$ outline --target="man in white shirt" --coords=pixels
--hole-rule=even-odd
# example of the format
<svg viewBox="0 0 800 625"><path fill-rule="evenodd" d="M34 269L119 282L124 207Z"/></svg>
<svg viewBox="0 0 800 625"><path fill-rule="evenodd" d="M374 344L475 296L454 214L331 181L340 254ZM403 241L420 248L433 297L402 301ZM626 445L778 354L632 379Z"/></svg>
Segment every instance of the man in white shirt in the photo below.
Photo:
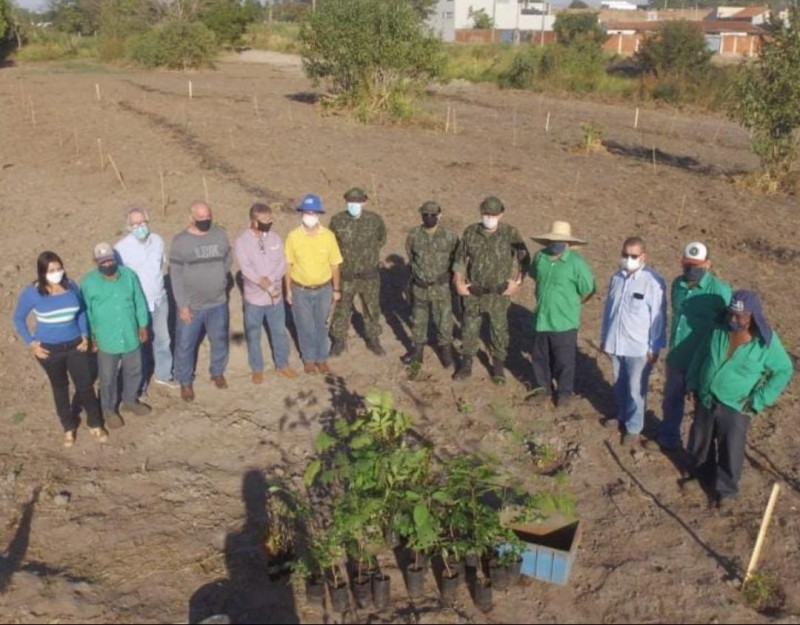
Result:
<svg viewBox="0 0 800 625"><path fill-rule="evenodd" d="M156 383L172 388L179 388L173 380L173 359L170 342L169 325L169 302L165 288L163 271L165 262L164 245L163 239L157 234L150 231L148 212L144 207L134 206L127 211L126 224L129 234L115 245L115 250L121 263L134 271L139 280L146 298L151 318L151 339L143 350L143 386L146 387L151 375Z"/></svg>
<svg viewBox="0 0 800 625"><path fill-rule="evenodd" d="M610 279L602 322L601 339L602 349L611 356L617 409L617 417L606 419L603 423L604 427L624 429L623 444L632 444L637 441L643 428L649 375L661 349L666 346L666 309L665 282L660 275L645 265L646 257L646 243L639 237L631 237L624 241L619 262L621 268Z"/></svg>

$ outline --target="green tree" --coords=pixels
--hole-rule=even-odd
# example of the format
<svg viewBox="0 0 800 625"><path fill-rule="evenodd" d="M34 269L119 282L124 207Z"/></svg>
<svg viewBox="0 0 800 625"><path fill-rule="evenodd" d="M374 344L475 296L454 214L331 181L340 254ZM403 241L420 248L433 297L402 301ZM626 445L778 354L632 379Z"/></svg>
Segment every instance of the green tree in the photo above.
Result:
<svg viewBox="0 0 800 625"><path fill-rule="evenodd" d="M570 13L562 12L557 15L554 24L554 29L557 41L564 46L582 45L587 44L600 48L607 39L607 35L598 22L598 12Z"/></svg>
<svg viewBox="0 0 800 625"><path fill-rule="evenodd" d="M708 49L702 30L695 23L679 20L664 23L655 34L646 38L635 56L635 60L642 71L661 77L669 77L683 79L689 77L700 77L708 71L713 52Z"/></svg>
<svg viewBox="0 0 800 625"><path fill-rule="evenodd" d="M568 7L570 9L587 9L591 7L587 4L587 3L582 0L572 0Z"/></svg>
<svg viewBox="0 0 800 625"><path fill-rule="evenodd" d="M488 14L485 9L480 9L473 12L472 17L474 25L473 28L477 30L489 30L494 28L494 21Z"/></svg>
<svg viewBox="0 0 800 625"><path fill-rule="evenodd" d="M235 43L245 31L249 16L238 0L207 0L199 14L200 19L216 36L218 41L222 43Z"/></svg>
<svg viewBox="0 0 800 625"><path fill-rule="evenodd" d="M774 17L755 62L745 67L742 75L735 88L735 95L729 115L752 133L751 145L754 152L759 156L763 170L774 180L780 181L791 168L797 156L797 130L800 126L800 72L800 11L792 9L786 24Z"/></svg>
<svg viewBox="0 0 800 625"><path fill-rule="evenodd" d="M441 74L445 61L441 41L426 28L422 20L406 0L326 0L319 4L316 11L309 15L300 32L301 53L306 74L317 84L326 81L338 104L354 108L359 118L365 120L375 113L386 112L396 116L407 116L412 111L412 101L427 81Z"/></svg>
<svg viewBox="0 0 800 625"><path fill-rule="evenodd" d="M217 51L217 43L214 33L202 22L169 19L144 33L131 37L126 50L126 56L131 60L146 67L166 67L172 69L189 69L212 65Z"/></svg>
<svg viewBox="0 0 800 625"><path fill-rule="evenodd" d="M96 32L99 26L99 6L94 6L80 0L56 0L51 4L48 18L52 23L54 28L61 32L72 34L90 35Z"/></svg>
<svg viewBox="0 0 800 625"><path fill-rule="evenodd" d="M13 37L12 32L12 8L10 4L10 0L0 0L0 61L6 57L13 47L12 42Z"/></svg>

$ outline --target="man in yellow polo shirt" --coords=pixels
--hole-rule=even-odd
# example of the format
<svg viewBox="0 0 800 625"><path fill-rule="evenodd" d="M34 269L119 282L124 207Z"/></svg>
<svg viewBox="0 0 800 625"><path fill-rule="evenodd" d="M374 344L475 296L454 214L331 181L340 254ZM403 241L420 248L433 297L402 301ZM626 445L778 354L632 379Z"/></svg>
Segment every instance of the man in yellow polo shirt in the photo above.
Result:
<svg viewBox="0 0 800 625"><path fill-rule="evenodd" d="M309 374L319 373L328 374L330 370L327 363L329 346L327 322L332 305L340 300L340 266L343 261L335 236L329 229L319 224L319 215L325 212L320 198L314 194L307 194L296 209L302 216L302 225L291 231L287 237L285 247L288 269L285 279L286 302L291 306L305 372Z"/></svg>

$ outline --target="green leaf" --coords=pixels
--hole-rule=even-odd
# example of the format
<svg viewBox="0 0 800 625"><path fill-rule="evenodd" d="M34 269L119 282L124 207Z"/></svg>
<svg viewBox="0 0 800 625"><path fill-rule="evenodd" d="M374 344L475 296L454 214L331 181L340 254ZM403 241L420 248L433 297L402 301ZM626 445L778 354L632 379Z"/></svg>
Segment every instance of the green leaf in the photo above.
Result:
<svg viewBox="0 0 800 625"><path fill-rule="evenodd" d="M368 404L372 406L380 406L382 399L382 394L380 390L376 389L371 389L366 392L365 399Z"/></svg>
<svg viewBox="0 0 800 625"><path fill-rule="evenodd" d="M325 452L336 444L337 440L329 435L325 431L321 431L317 437L314 443L315 450L320 453Z"/></svg>
<svg viewBox="0 0 800 625"><path fill-rule="evenodd" d="M322 461L318 459L311 462L304 473L303 479L306 486L311 486L322 467Z"/></svg>
<svg viewBox="0 0 800 625"><path fill-rule="evenodd" d="M361 435L354 437L350 443L350 447L355 450L360 449L367 447L373 443L373 438L368 434L361 434Z"/></svg>
<svg viewBox="0 0 800 625"><path fill-rule="evenodd" d="M413 510L413 516L416 527L422 527L428 524L430 519L430 513L428 508L426 504L421 502L416 504Z"/></svg>
<svg viewBox="0 0 800 625"><path fill-rule="evenodd" d="M13 423L18 425L19 424L20 424L26 419L27 415L25 412L21 411L14 413L11 418Z"/></svg>

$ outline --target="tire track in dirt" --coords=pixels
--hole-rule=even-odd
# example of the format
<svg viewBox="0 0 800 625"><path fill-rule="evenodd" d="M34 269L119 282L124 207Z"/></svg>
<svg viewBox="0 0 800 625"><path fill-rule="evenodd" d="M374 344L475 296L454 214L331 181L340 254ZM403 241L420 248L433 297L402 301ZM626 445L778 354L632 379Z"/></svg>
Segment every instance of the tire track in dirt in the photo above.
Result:
<svg viewBox="0 0 800 625"><path fill-rule="evenodd" d="M169 131L170 135L185 151L199 160L199 164L202 169L217 173L249 194L281 205L281 210L289 210L294 204L292 199L254 183L246 178L241 170L215 152L211 146L203 142L193 133L185 128L181 124L170 121L165 117L139 108L130 102L121 101L117 104L122 110L144 118L153 126Z"/></svg>

